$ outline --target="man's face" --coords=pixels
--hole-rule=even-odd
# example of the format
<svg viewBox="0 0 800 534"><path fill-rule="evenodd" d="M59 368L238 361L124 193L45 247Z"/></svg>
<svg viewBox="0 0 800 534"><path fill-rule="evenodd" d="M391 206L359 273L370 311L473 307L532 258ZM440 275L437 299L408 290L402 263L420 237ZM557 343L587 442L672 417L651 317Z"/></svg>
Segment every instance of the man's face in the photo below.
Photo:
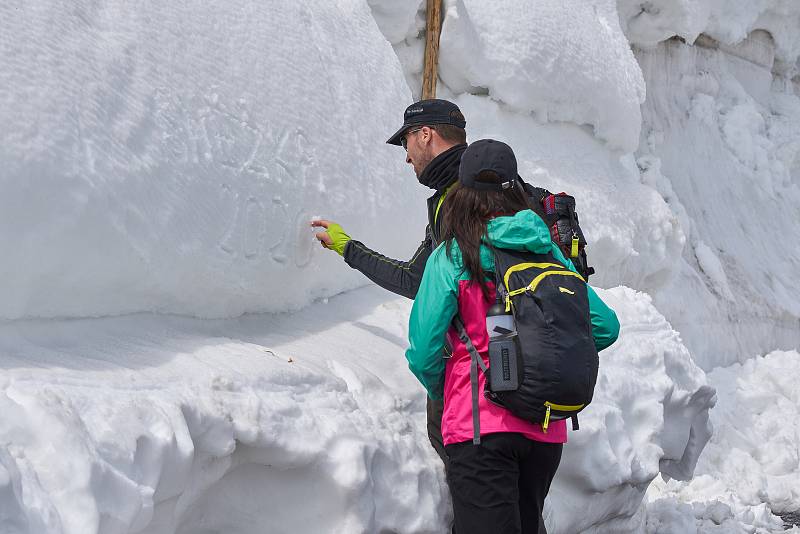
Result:
<svg viewBox="0 0 800 534"><path fill-rule="evenodd" d="M411 128L404 134L405 146L407 151L406 162L411 164L417 177L419 177L428 164L434 159L432 151L432 135L433 131L430 127L424 126L420 128Z"/></svg>

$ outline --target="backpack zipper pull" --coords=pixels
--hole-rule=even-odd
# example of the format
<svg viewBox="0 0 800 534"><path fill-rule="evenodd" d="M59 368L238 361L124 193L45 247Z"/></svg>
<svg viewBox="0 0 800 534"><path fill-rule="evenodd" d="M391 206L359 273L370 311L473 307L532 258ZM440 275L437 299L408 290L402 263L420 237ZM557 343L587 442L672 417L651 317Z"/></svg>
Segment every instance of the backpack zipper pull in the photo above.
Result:
<svg viewBox="0 0 800 534"><path fill-rule="evenodd" d="M511 300L509 295L507 293L505 296L505 312L507 313L511 312Z"/></svg>
<svg viewBox="0 0 800 534"><path fill-rule="evenodd" d="M579 251L579 237L574 232L573 237L571 243L571 257L575 259L578 255Z"/></svg>
<svg viewBox="0 0 800 534"><path fill-rule="evenodd" d="M546 412L543 424L542 425L543 432L546 433L548 429L551 410L551 407L549 403L545 403L546 407Z"/></svg>

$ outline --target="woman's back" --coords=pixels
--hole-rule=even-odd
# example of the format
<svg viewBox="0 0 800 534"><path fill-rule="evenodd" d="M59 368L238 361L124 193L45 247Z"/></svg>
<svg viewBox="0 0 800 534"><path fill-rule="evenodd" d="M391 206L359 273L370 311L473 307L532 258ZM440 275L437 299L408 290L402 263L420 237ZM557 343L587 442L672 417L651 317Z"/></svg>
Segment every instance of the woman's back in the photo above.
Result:
<svg viewBox="0 0 800 534"><path fill-rule="evenodd" d="M442 431L445 445L473 439L473 429L470 371L470 355L455 329L451 327L446 335L453 351L445 366L444 391L445 404L442 422ZM431 268L441 269L443 276L457 277L457 298L458 312L473 343L488 365L488 337L486 319L488 309L494 302L494 281L488 281L489 298L485 297L481 288L464 269L461 250L453 240L449 256L444 246L431 257L435 263ZM488 242L494 247L543 253L553 248L548 229L542 220L530 210L524 210L512 216L497 217L487 223ZM516 432L532 440L563 444L567 438L565 421L554 422L546 433L542 431L541 426L521 419L505 409L490 402L481 394L479 401L481 435L499 432ZM490 276L494 271L494 256L490 247L485 244L480 249L481 267ZM478 373L479 391L484 391L485 375Z"/></svg>

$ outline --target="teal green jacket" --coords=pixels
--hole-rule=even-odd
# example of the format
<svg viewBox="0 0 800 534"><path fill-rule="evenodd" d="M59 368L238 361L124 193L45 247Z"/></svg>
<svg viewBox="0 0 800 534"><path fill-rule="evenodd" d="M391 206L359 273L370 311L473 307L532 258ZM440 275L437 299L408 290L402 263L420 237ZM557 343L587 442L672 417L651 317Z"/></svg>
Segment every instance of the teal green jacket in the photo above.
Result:
<svg viewBox="0 0 800 534"><path fill-rule="evenodd" d="M457 244L453 241L450 259L446 253L446 243L439 245L428 259L422 280L411 311L409 326L409 347L406 352L410 370L420 381L432 399L441 399L443 395L445 361L442 357L447 333L453 319L459 308L459 301L465 299L464 290L470 277L463 267L462 256ZM575 272L574 266L551 239L550 231L544 221L531 210L524 210L512 216L498 217L489 221L487 229L489 242L499 248L528 251L540 254L550 252L561 262ZM620 325L614 311L603 302L591 287L587 285L594 341L599 352L613 344L619 334ZM481 249L481 259L484 270L494 271L494 256L485 244Z"/></svg>

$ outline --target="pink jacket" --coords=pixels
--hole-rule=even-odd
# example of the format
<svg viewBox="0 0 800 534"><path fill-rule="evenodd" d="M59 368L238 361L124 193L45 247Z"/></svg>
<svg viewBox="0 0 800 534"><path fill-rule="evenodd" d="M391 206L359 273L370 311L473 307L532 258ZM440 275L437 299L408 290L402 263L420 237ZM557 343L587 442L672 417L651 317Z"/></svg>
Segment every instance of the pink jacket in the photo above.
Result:
<svg viewBox="0 0 800 534"><path fill-rule="evenodd" d="M446 334L453 349L453 356L446 362L444 385L444 411L442 421L442 434L445 445L473 440L473 429L470 372L470 355L465 345L460 341L457 331L451 327ZM567 439L567 429L565 420L552 421L546 433L542 430L541 425L532 423L515 416L509 411L488 401L483 395L485 379L483 372L479 372L479 382L480 434L484 435L500 432L510 432L519 433L532 440L553 443L565 443ZM466 280L460 280L458 290L458 309L471 340L488 366L488 336L486 328L486 314L492 303L484 299L479 285ZM490 281L491 294L494 294L494 286Z"/></svg>

